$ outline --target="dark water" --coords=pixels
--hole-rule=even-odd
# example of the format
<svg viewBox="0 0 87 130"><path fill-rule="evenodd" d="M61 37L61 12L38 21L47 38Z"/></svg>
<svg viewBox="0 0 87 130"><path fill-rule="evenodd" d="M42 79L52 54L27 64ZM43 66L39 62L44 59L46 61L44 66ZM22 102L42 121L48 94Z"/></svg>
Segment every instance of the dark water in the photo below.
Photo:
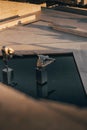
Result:
<svg viewBox="0 0 87 130"><path fill-rule="evenodd" d="M14 88L27 94L35 98L38 98L38 92L41 97L40 92L44 93L45 97L46 98L50 100L54 100L67 103L74 104L78 106L85 107L87 106L87 99L82 82L81 81L73 55L52 55L51 57L55 58L56 60L55 62L47 66L46 68L48 80L46 84L42 86L36 84L36 65L37 57L33 56L26 56L19 58L21 57L16 57L10 60L9 63L9 67L13 68L14 70L14 82L18 83L16 84L18 85L13 86ZM2 70L4 65L2 61L2 59L0 59L0 80L2 83ZM38 90L38 86L39 88L39 93Z"/></svg>

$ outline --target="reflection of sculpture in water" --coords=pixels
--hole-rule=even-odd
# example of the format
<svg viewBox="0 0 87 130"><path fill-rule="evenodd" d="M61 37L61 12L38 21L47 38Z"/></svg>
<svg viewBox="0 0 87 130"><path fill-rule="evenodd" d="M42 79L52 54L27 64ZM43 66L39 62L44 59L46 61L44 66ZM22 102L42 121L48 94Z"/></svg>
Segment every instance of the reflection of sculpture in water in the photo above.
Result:
<svg viewBox="0 0 87 130"><path fill-rule="evenodd" d="M40 68L45 67L55 61L55 59L53 58L51 58L47 55L38 55L37 66L37 68Z"/></svg>
<svg viewBox="0 0 87 130"><path fill-rule="evenodd" d="M9 48L5 46L3 46L1 50L3 58L3 62L4 62L6 68L8 68L8 60L12 58L14 54L14 50L11 48Z"/></svg>

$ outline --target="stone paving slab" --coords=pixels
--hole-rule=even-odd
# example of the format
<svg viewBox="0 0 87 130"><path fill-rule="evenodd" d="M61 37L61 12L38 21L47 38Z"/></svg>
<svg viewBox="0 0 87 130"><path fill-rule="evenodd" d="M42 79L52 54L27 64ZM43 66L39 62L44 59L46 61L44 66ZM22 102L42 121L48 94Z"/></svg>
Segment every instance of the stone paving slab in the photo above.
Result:
<svg viewBox="0 0 87 130"><path fill-rule="evenodd" d="M74 55L76 62L78 66L79 72L83 83L86 94L87 94L87 81L86 83L87 79L86 81L87 75L87 65L86 67L87 63L87 59L86 61L87 53L87 51L81 50L79 51L74 51Z"/></svg>

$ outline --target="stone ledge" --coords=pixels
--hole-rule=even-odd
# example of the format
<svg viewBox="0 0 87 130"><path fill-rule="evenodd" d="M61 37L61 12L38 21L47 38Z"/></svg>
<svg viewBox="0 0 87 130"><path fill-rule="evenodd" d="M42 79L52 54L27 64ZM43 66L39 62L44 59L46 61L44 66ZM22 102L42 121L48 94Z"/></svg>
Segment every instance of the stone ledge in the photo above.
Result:
<svg viewBox="0 0 87 130"><path fill-rule="evenodd" d="M4 20L3 19L18 15L18 16L22 16L28 14L34 13L38 11L41 11L41 5L38 5L26 3L18 2L4 1L0 1L0 20Z"/></svg>
<svg viewBox="0 0 87 130"><path fill-rule="evenodd" d="M21 16L17 18L9 19L11 20L7 19L7 20L0 23L0 30L3 29L14 26L20 24L24 24L33 22L38 20L39 18L40 12L36 12L36 13L24 15L25 16Z"/></svg>
<svg viewBox="0 0 87 130"><path fill-rule="evenodd" d="M57 25L53 23L52 23L48 26L53 27L51 28L59 31L68 33L73 34L78 36L85 37L87 38L87 32L86 32L83 30L81 30L77 28L76 29L74 28L70 28L59 25Z"/></svg>
<svg viewBox="0 0 87 130"><path fill-rule="evenodd" d="M62 11L63 11L71 13L73 13L81 15L86 15L87 17L87 9L80 8L70 7L59 6L54 8L57 10Z"/></svg>

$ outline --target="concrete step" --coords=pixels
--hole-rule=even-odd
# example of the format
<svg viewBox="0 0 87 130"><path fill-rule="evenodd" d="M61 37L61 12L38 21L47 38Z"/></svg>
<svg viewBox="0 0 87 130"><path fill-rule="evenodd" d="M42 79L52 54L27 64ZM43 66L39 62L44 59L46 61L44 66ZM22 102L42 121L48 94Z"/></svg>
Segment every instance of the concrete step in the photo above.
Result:
<svg viewBox="0 0 87 130"><path fill-rule="evenodd" d="M54 24L50 24L50 27L52 27L52 29L66 33L68 33L73 34L78 36L85 37L87 38L87 32L86 31L76 27L74 28L75 27L63 26Z"/></svg>
<svg viewBox="0 0 87 130"><path fill-rule="evenodd" d="M1 20L0 19L0 23L3 22L13 19L20 17L17 15L13 16L10 17L6 18L5 18Z"/></svg>
<svg viewBox="0 0 87 130"><path fill-rule="evenodd" d="M0 20L4 20L3 19L18 15L18 16L22 16L28 14L34 13L40 11L41 11L41 5L29 4L30 3L16 2L11 1L13 2L9 1L0 1Z"/></svg>
<svg viewBox="0 0 87 130"><path fill-rule="evenodd" d="M58 11L50 9L43 9L45 8L42 9L41 20L43 20L49 23L49 25L51 28L56 30L59 31L66 33L68 33L83 37L87 37L87 31L86 27L87 28L86 26L87 16L81 15L76 14L67 12L66 14L66 12ZM84 24L84 28L83 26Z"/></svg>
<svg viewBox="0 0 87 130"><path fill-rule="evenodd" d="M25 23L29 22L29 23L34 21L37 20L38 15L39 17L39 12L41 12L41 5L38 5L26 3L18 2L4 1L0 1L0 30L4 28L11 27L20 23ZM19 17L16 17L17 16Z"/></svg>
<svg viewBox="0 0 87 130"><path fill-rule="evenodd" d="M66 7L62 6L58 6L53 8L56 10L62 11L66 12L73 13L81 15L83 15L87 16L87 9L85 8L80 8L74 7L70 7L64 6Z"/></svg>
<svg viewBox="0 0 87 130"><path fill-rule="evenodd" d="M0 22L0 30L14 26L20 24L25 24L33 22L38 20L39 18L40 12L36 12L36 13L24 15L24 16L13 17L5 19Z"/></svg>

